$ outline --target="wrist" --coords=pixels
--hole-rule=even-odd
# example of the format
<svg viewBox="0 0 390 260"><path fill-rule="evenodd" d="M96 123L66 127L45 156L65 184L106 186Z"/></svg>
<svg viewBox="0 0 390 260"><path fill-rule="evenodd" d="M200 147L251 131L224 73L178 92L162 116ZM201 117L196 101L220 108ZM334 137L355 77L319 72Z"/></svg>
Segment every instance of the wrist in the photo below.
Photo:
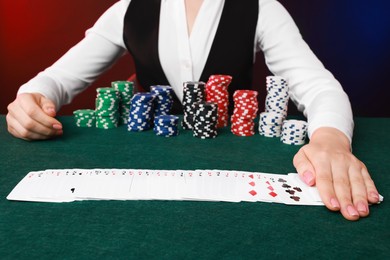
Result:
<svg viewBox="0 0 390 260"><path fill-rule="evenodd" d="M316 130L312 135L310 139L311 144L312 143L319 143L323 144L325 143L328 145L337 145L349 150L351 149L351 144L348 138L344 133L339 130L335 128L329 127L321 127Z"/></svg>

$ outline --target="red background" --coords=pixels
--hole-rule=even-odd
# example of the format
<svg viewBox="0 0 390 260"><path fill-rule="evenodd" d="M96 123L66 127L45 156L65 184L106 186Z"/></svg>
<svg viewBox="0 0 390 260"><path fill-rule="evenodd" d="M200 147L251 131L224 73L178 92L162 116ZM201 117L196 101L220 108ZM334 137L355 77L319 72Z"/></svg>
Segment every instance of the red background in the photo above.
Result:
<svg viewBox="0 0 390 260"><path fill-rule="evenodd" d="M101 14L117 0L100 1L94 0L69 0L65 1L35 0L0 0L0 58L0 84L1 88L0 101L0 113L5 115L7 105L14 100L18 87L52 64L70 48L83 38L86 29L92 26ZM111 81L125 79L134 71L131 58L127 55L123 58L109 71L103 75L86 91L77 97L71 105L65 106L61 109L61 114L69 114L76 108L94 108L95 86L109 86Z"/></svg>

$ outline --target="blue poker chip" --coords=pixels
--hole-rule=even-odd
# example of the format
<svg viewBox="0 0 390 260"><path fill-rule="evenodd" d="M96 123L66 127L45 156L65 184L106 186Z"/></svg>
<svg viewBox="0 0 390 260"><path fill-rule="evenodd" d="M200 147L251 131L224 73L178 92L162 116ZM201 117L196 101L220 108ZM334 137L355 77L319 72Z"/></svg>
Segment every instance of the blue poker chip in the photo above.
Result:
<svg viewBox="0 0 390 260"><path fill-rule="evenodd" d="M128 131L144 131L150 129L152 126L151 121L153 117L153 102L157 96L155 94L147 92L143 93L138 93L133 96L130 102L129 116L127 122L128 127Z"/></svg>
<svg viewBox="0 0 390 260"><path fill-rule="evenodd" d="M301 145L305 144L307 135L307 129L308 127L307 122L300 120L285 120L283 123L281 141L286 144L293 145Z"/></svg>
<svg viewBox="0 0 390 260"><path fill-rule="evenodd" d="M173 105L173 89L171 86L161 85L154 85L156 86L151 86L151 93L155 94L156 95L154 107L155 111L154 112L156 116L161 115L168 115Z"/></svg>
<svg viewBox="0 0 390 260"><path fill-rule="evenodd" d="M153 129L156 135L159 136L169 137L176 136L179 134L178 127L179 118L177 116L171 115L159 115L154 118L154 127Z"/></svg>

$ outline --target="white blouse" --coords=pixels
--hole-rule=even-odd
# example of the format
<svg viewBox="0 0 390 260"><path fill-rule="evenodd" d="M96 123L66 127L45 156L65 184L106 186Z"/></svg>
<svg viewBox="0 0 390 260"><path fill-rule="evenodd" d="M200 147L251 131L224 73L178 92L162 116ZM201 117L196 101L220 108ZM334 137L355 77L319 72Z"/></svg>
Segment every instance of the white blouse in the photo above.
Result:
<svg viewBox="0 0 390 260"><path fill-rule="evenodd" d="M259 15L255 38L254 52L263 51L268 68L273 74L284 77L288 80L290 88L290 96L307 118L309 125L309 136L320 127L333 127L343 131L351 141L353 130L353 119L349 99L340 84L315 56L303 39L292 18L281 4L275 0L259 0ZM93 27L86 31L86 36L55 63L25 84L19 89L18 93L40 93L53 100L59 109L62 105L70 103L75 96L86 88L103 72L109 68L119 58L127 52L123 39L123 19L131 0L121 0L108 9L98 20ZM197 16L190 37L188 35L184 0L162 0L160 15L159 48L160 62L168 80L180 101L183 95L182 86L183 82L199 80L207 59L217 29L224 5L224 0L204 0Z"/></svg>

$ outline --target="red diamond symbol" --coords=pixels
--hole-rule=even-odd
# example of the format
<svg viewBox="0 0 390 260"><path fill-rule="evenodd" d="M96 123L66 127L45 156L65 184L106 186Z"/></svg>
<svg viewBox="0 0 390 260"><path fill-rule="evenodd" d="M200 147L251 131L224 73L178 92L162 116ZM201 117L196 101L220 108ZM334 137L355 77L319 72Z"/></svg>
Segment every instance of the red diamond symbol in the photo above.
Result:
<svg viewBox="0 0 390 260"><path fill-rule="evenodd" d="M272 191L275 189L271 186L268 186L267 188Z"/></svg>
<svg viewBox="0 0 390 260"><path fill-rule="evenodd" d="M252 190L249 192L252 196L254 196L258 193L256 191Z"/></svg>
<svg viewBox="0 0 390 260"><path fill-rule="evenodd" d="M274 192L270 192L269 195L273 196L271 197L276 197L278 195Z"/></svg>
<svg viewBox="0 0 390 260"><path fill-rule="evenodd" d="M253 179L254 177L254 175L252 174L248 176Z"/></svg>
<svg viewBox="0 0 390 260"><path fill-rule="evenodd" d="M254 187L255 186L255 182L251 182L248 184Z"/></svg>

